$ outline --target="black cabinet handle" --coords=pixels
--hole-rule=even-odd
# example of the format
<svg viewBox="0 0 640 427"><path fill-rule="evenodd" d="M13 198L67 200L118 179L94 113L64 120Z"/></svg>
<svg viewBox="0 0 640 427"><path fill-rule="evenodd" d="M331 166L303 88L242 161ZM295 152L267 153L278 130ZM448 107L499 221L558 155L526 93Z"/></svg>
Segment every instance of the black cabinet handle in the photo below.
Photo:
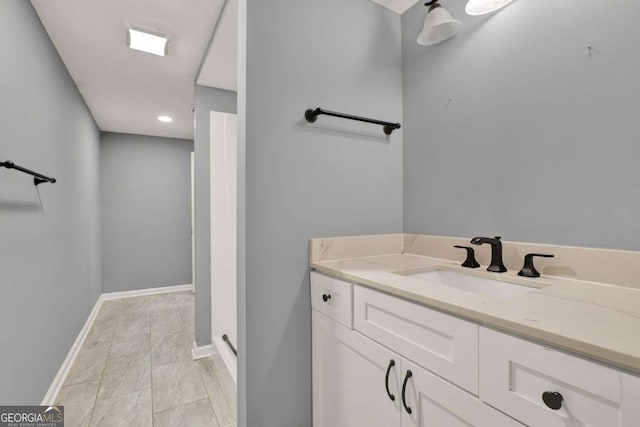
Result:
<svg viewBox="0 0 640 427"><path fill-rule="evenodd" d="M412 376L413 375L411 370L407 370L406 375L403 382L402 391L402 401L404 408L408 414L412 414L412 410L406 403L406 398L405 400L407 382Z"/></svg>
<svg viewBox="0 0 640 427"><path fill-rule="evenodd" d="M331 295L329 294L323 294L322 297L323 301L326 302L331 299Z"/></svg>
<svg viewBox="0 0 640 427"><path fill-rule="evenodd" d="M395 401L395 397L391 392L390 394L389 385L389 375L391 370L395 365L395 360L391 359L387 368L385 376L385 384L386 392L391 401Z"/></svg>
<svg viewBox="0 0 640 427"><path fill-rule="evenodd" d="M547 407L553 410L558 410L562 407L563 397L559 392L553 392L545 391L542 395L542 399Z"/></svg>
<svg viewBox="0 0 640 427"><path fill-rule="evenodd" d="M387 395L391 401L395 401L396 397L389 391L389 374L394 366L396 366L396 361L392 359L390 360L389 361L389 366L387 366L387 372L384 376L384 387L387 391Z"/></svg>

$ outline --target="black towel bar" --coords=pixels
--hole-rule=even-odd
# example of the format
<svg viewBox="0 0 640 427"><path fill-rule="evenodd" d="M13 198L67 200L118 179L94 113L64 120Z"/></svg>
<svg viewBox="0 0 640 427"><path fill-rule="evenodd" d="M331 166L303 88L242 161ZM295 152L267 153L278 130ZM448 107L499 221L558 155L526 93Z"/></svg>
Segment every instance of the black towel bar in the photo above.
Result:
<svg viewBox="0 0 640 427"><path fill-rule="evenodd" d="M227 335L225 333L222 337L222 338L226 343L232 351L237 358L237 353L236 349L229 339Z"/></svg>
<svg viewBox="0 0 640 427"><path fill-rule="evenodd" d="M0 167L4 167L8 169L14 169L27 174L34 176L34 185L38 185L45 182L55 183L57 179L48 177L15 164L11 161L6 161L4 162L0 162Z"/></svg>
<svg viewBox="0 0 640 427"><path fill-rule="evenodd" d="M308 122L312 123L316 121L318 115L326 115L335 117L381 125L383 126L383 130L386 135L390 135L394 130L402 128L400 123L394 123L383 121L347 114L324 110L321 108L317 108L315 109L307 109L305 112L305 117Z"/></svg>

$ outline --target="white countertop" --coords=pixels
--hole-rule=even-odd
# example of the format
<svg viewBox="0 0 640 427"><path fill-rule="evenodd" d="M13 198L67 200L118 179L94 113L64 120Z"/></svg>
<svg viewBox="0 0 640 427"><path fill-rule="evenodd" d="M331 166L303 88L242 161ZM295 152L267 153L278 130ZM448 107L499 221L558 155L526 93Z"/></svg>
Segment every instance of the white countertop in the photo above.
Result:
<svg viewBox="0 0 640 427"><path fill-rule="evenodd" d="M475 322L574 352L640 374L640 290L598 283L547 276L534 279L528 279L517 276L516 272L492 273L486 271L486 267L475 269L461 268L458 262L418 255L398 253L394 254L327 260L312 261L310 266L319 272L347 281L360 284L465 318ZM402 275L416 270L433 268L439 266L486 278L537 287L534 291L501 299L431 283L418 279Z"/></svg>

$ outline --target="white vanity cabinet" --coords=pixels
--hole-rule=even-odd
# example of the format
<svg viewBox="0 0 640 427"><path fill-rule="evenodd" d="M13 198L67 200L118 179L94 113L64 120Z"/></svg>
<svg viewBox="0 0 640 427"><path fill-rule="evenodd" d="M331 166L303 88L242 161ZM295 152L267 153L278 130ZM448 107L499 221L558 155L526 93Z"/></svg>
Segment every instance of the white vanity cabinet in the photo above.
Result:
<svg viewBox="0 0 640 427"><path fill-rule="evenodd" d="M314 427L390 427L399 425L400 420L399 357L391 351L335 321L315 309L312 312L313 338L313 411ZM389 397L385 387L386 372L392 362L396 364L389 369L388 384L390 393L396 398L393 402Z"/></svg>
<svg viewBox="0 0 640 427"><path fill-rule="evenodd" d="M410 413L402 407L402 427L510 427L523 427L521 424L487 405L474 396L407 360L402 359L403 379L401 389L408 372L412 373L406 385L403 401L411 411Z"/></svg>
<svg viewBox="0 0 640 427"><path fill-rule="evenodd" d="M443 313L363 286L354 285L354 329L395 351L442 377L476 395L478 394L478 325Z"/></svg>
<svg viewBox="0 0 640 427"><path fill-rule="evenodd" d="M480 329L480 395L481 399L526 424L533 427L640 427L640 378L625 373L563 352L485 328Z"/></svg>
<svg viewBox="0 0 640 427"><path fill-rule="evenodd" d="M311 278L313 353L313 411L315 427L513 427L525 425L531 427L640 427L640 377L554 349L487 328L476 324L370 288L349 283L313 272Z"/></svg>
<svg viewBox="0 0 640 427"><path fill-rule="evenodd" d="M348 301L357 304L360 287L312 272L311 281L312 290L313 398L313 417L314 427L523 427L521 424L483 403L478 398L413 362L404 354L399 354L396 349L382 344L349 327L352 309L346 315L343 302ZM429 355L437 349L445 355L452 354L451 348L447 354L443 349L452 347L451 339L436 341L437 345L427 346ZM442 323L446 318L437 317L438 313L428 313L426 317L434 315L439 324L431 326L434 331L443 328L450 332L458 329ZM476 338L475 362L476 369L471 371L477 383L477 325L471 324ZM450 373L449 364L444 364L445 371ZM402 342L410 337L400 334ZM400 344L400 349L406 349L406 345ZM380 341L386 341L382 335Z"/></svg>

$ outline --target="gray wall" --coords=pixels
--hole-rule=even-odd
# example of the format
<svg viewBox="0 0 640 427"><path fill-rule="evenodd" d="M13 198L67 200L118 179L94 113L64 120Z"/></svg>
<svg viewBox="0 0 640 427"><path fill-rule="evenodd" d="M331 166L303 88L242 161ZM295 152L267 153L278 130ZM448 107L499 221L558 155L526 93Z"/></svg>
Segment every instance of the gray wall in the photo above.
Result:
<svg viewBox="0 0 640 427"><path fill-rule="evenodd" d="M191 211L190 154L193 150L193 141L187 140L105 132L101 134L100 153L100 165L102 249L102 280L104 293L192 283L191 244Z"/></svg>
<svg viewBox="0 0 640 427"><path fill-rule="evenodd" d="M195 286L196 290L195 307L195 326L196 341L199 346L211 344L211 282L210 219L210 153L209 149L210 131L210 111L235 113L237 108L236 93L228 91L195 85L195 182L195 249L196 253L195 266Z"/></svg>
<svg viewBox="0 0 640 427"><path fill-rule="evenodd" d="M246 82L239 82L239 98L247 104L239 108L241 124L246 122L246 129L240 132L239 162L241 174L246 165L245 188L239 188L240 208L244 194L246 212L239 215L240 235L239 250L239 426L296 427L311 425L311 340L308 245L310 237L321 236L398 232L402 231L402 134L398 131L387 141L380 127L324 117L311 126L302 120L305 109L316 106L400 122L402 114L400 17L368 0L286 1L243 0L240 4L241 14L246 10L246 27L242 16L240 57L246 56Z"/></svg>
<svg viewBox="0 0 640 427"><path fill-rule="evenodd" d="M99 132L75 85L46 34L29 2L24 1L0 0L0 161L8 160L56 178L58 183L39 185L41 205L31 177L0 167L0 346L0 404L39 404L78 334L100 293L100 263L98 175Z"/></svg>
<svg viewBox="0 0 640 427"><path fill-rule="evenodd" d="M404 151L404 228L406 232L458 236L501 234L505 239L546 243L640 250L640 189L638 123L640 112L640 52L637 43L640 38L640 2L595 2L538 0L517 1L494 15L482 18L467 17L463 12L464 2L450 2L445 5L463 24L461 35L434 47L418 46L415 41L427 9L420 3L403 15Z"/></svg>

